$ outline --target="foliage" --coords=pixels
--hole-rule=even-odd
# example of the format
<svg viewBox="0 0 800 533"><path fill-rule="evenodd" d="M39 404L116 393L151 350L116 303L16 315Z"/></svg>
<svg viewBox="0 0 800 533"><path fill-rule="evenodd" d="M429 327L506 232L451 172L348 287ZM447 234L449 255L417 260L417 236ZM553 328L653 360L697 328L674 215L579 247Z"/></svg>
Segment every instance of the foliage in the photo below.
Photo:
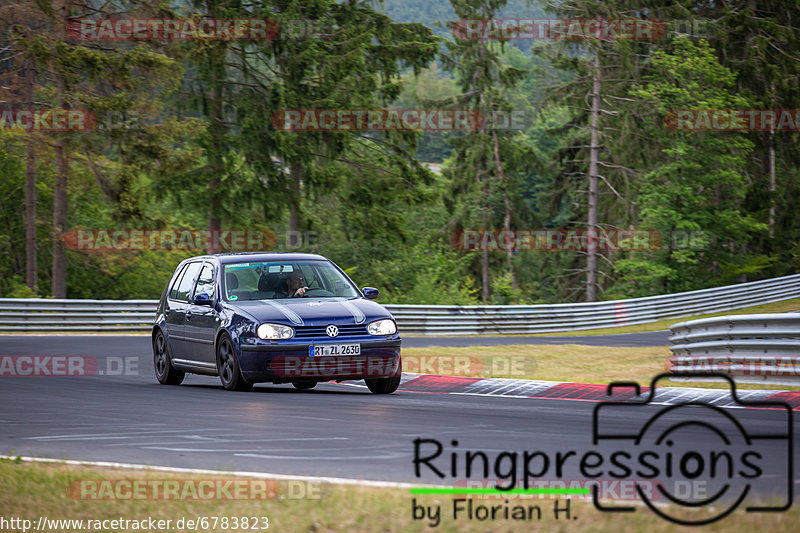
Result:
<svg viewBox="0 0 800 533"><path fill-rule="evenodd" d="M685 38L677 38L672 51L658 50L652 54L648 73L643 78L643 83L629 92L642 104L647 142L660 148L664 156L658 165L643 173L638 201L643 225L660 231L662 235L671 235L676 231L694 232L703 231L715 236L712 242L701 242L687 248L676 248L668 241L660 250L634 258L620 260L617 265L621 275L619 283L638 287L629 294L646 294L655 285L667 292L679 292L693 287L698 276L712 272L721 280L732 282L743 273L756 273L771 262L764 256L748 253L745 244L750 234L768 229L741 209L747 189L747 180L742 171L753 148L752 141L738 133L664 131L663 118L671 109L748 109L752 105L743 96L732 93L735 76L730 70L719 64L708 43L702 40L695 44Z"/></svg>
<svg viewBox="0 0 800 533"><path fill-rule="evenodd" d="M274 230L279 250L290 251L293 231L315 236L301 248L331 257L360 284L379 287L383 302L433 304L509 304L581 300L585 254L573 251L467 252L454 249L449 236L460 228L515 229L580 228L587 224L586 186L593 59L599 53L602 76L600 226L612 229L639 228L661 231L664 246L654 250L602 252L599 296L609 299L695 289L798 272L800 261L800 137L791 132L731 131L677 131L665 126L664 118L673 109L797 109L800 42L794 30L797 9L772 0L732 8L725 3L628 2L493 0L271 0L253 4L239 0L114 0L100 4L73 3L69 16L271 18L287 28L299 20L308 23L306 35L283 34L266 41L83 41L64 36L62 2L7 0L0 7L0 108L13 110L25 106L26 60L36 65L34 96L37 107L91 108L101 119L97 129L77 133L0 131L0 297L51 296L59 143L68 151L66 229L254 228ZM470 132L290 132L272 125L273 114L280 109L441 108L523 112L522 130L487 127ZM669 31L659 40L578 41L464 40L453 37L449 23L459 19L574 17L647 17L703 23L704 39ZM66 251L66 296L92 298L157 298L176 262L201 250L93 252ZM37 290L26 287L25 179L28 146L35 157ZM437 163L442 174L431 172L424 163ZM692 234L689 245L674 236Z"/></svg>

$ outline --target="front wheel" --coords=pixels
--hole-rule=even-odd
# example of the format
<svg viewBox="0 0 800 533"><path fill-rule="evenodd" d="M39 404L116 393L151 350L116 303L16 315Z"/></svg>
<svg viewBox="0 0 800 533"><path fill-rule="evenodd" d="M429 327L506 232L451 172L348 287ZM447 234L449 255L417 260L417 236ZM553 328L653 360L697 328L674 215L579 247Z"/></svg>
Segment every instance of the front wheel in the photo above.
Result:
<svg viewBox="0 0 800 533"><path fill-rule="evenodd" d="M395 377L385 378L365 379L366 385L371 392L375 394L389 394L394 392L398 389L401 379L400 375Z"/></svg>
<svg viewBox="0 0 800 533"><path fill-rule="evenodd" d="M398 389L402 376L402 361L399 361L397 370L395 376L387 378L373 378L364 380L369 390L375 394L389 394L394 392Z"/></svg>
<svg viewBox="0 0 800 533"><path fill-rule="evenodd" d="M233 343L227 334L223 334L220 338L217 348L217 368L220 379L223 386L226 390L235 391L250 391L254 385L245 381L241 374Z"/></svg>
<svg viewBox="0 0 800 533"><path fill-rule="evenodd" d="M185 377L185 373L177 370L172 366L170 357L168 344L162 332L159 330L156 334L153 340L154 366L155 373L158 380L161 384L170 385L177 385L181 384Z"/></svg>

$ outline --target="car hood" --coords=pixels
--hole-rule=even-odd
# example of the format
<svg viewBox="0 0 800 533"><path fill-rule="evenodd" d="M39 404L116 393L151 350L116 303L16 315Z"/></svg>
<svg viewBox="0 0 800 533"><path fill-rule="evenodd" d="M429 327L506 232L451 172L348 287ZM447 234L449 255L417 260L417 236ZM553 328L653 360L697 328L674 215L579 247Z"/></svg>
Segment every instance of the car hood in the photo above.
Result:
<svg viewBox="0 0 800 533"><path fill-rule="evenodd" d="M233 307L237 307L260 322L275 322L295 326L319 326L333 323L340 324L367 324L374 320L391 317L390 313L382 306L373 301L361 298L352 299L336 298L295 298L289 299L246 301L237 302Z"/></svg>

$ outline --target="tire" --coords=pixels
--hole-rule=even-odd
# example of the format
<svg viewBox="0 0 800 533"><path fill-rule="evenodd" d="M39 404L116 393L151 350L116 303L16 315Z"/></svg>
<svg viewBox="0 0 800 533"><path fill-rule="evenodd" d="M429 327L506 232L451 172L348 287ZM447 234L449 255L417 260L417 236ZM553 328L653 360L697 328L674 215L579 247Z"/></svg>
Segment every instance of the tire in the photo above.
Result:
<svg viewBox="0 0 800 533"><path fill-rule="evenodd" d="M375 394L390 394L394 392L398 389L402 376L402 361L400 359L398 369L395 376L387 378L378 378L366 379L364 380L369 390Z"/></svg>
<svg viewBox="0 0 800 533"><path fill-rule="evenodd" d="M185 377L185 373L177 370L172 366L170 357L168 344L162 332L159 330L153 339L154 367L155 373L159 383L166 385L178 385L182 383Z"/></svg>
<svg viewBox="0 0 800 533"><path fill-rule="evenodd" d="M227 333L223 333L219 340L217 347L217 369L222 385L226 390L233 391L250 391L254 384L246 382L242 376L233 344L232 340Z"/></svg>
<svg viewBox="0 0 800 533"><path fill-rule="evenodd" d="M292 384L296 389L301 390L306 390L313 389L317 384L317 382L311 381L304 381L300 382L292 382Z"/></svg>

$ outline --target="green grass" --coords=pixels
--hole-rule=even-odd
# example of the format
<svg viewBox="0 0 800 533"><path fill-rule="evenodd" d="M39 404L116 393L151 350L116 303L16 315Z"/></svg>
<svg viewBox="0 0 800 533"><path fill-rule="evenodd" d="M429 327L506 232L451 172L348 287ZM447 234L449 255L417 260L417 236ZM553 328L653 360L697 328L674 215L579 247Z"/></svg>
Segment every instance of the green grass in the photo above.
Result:
<svg viewBox="0 0 800 533"><path fill-rule="evenodd" d="M509 505L538 505L542 516L528 521L499 519L492 521L469 520L462 514L457 521L452 517L453 499L460 495L411 495L409 489L338 485L328 487L319 499L296 499L288 498L259 501L114 500L90 501L75 498L67 493L69 485L85 479L118 480L211 479L205 476L47 464L16 463L0 460L0 516L25 518L37 523L39 517L92 520L121 518L130 520L151 517L175 522L181 518L250 516L269 517L268 531L291 532L410 532L433 531L456 532L515 531L539 531L573 533L617 533L625 531L656 533L697 530L675 526L641 507L633 513L602 513L578 497L571 497L570 520L553 517L553 497L528 499L509 497ZM800 518L800 510L796 504L788 513L746 513L739 511L719 522L704 527L702 531L723 532L753 532L788 533L796 531ZM433 529L427 520L413 520L412 503L433 507L441 506L441 523ZM474 505L502 505L505 500L483 496L474 496ZM219 526L203 531L227 531ZM560 496L559 503L563 508L566 496ZM173 526L168 531L179 531ZM60 531L76 531L67 528Z"/></svg>

